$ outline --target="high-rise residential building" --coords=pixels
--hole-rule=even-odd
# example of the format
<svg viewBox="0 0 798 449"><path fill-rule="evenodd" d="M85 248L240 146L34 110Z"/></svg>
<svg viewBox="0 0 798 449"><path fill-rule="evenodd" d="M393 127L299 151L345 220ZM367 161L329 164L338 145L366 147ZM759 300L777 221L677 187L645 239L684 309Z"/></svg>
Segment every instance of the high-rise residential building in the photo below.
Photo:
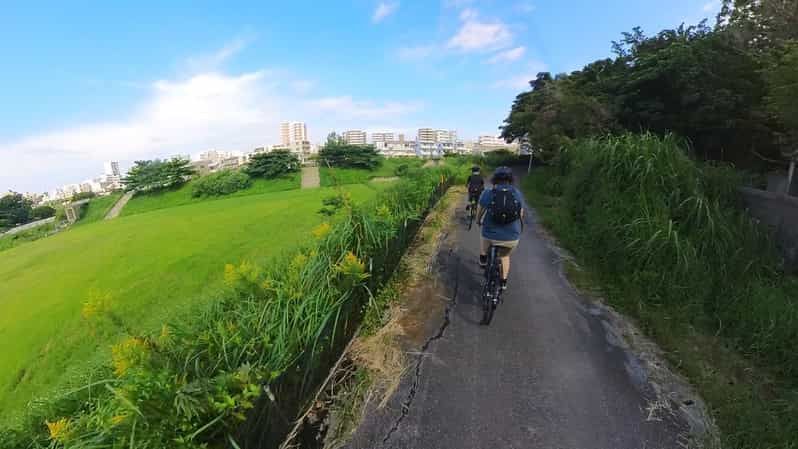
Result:
<svg viewBox="0 0 798 449"><path fill-rule="evenodd" d="M417 140L421 143L436 143L453 144L457 142L457 132L454 130L450 130L426 128L420 128L418 131Z"/></svg>
<svg viewBox="0 0 798 449"><path fill-rule="evenodd" d="M419 128L417 135L417 141L420 143L434 143L436 140L436 131L431 128Z"/></svg>
<svg viewBox="0 0 798 449"><path fill-rule="evenodd" d="M118 161L110 161L104 163L104 173L105 175L118 177L122 175L121 174Z"/></svg>
<svg viewBox="0 0 798 449"><path fill-rule="evenodd" d="M384 142L391 142L395 141L395 137L394 133L390 132L378 132L371 134L371 138L373 143Z"/></svg>
<svg viewBox="0 0 798 449"><path fill-rule="evenodd" d="M435 141L438 143L453 143L456 139L456 131L451 131L443 130L437 129L439 130L435 130Z"/></svg>
<svg viewBox="0 0 798 449"><path fill-rule="evenodd" d="M280 126L281 145L288 145L309 141L306 124L304 122L282 122Z"/></svg>
<svg viewBox="0 0 798 449"><path fill-rule="evenodd" d="M505 146L507 145L505 141L499 137L488 135L483 135L478 137L478 143L480 146L491 147Z"/></svg>
<svg viewBox="0 0 798 449"><path fill-rule="evenodd" d="M367 135L365 131L359 130L346 130L343 134L344 141L348 144L361 145L365 145L367 142Z"/></svg>

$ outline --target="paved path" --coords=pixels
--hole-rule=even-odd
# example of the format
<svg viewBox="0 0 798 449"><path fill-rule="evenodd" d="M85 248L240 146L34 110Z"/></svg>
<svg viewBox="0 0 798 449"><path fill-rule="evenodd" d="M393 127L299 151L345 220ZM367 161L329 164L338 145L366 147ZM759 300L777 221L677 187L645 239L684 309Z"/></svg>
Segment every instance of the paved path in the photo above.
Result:
<svg viewBox="0 0 798 449"><path fill-rule="evenodd" d="M133 196L135 192L127 192L120 198L106 215L104 220L109 220L117 218L120 213L127 203Z"/></svg>
<svg viewBox="0 0 798 449"><path fill-rule="evenodd" d="M639 359L631 353L605 313L576 292L562 274L558 253L534 224L527 227L513 259L509 288L489 328L478 324L481 314L479 303L481 272L477 266L478 228L469 231L458 225L451 247L439 257L446 286L444 294L453 300L443 316L430 312L433 331L417 353L399 389L381 411L372 407L347 447L364 449L391 448L455 449L500 448L592 449L649 449L694 447L685 437L688 426L680 410L658 396ZM531 222L537 221L532 210Z"/></svg>
<svg viewBox="0 0 798 449"><path fill-rule="evenodd" d="M306 167L302 167L301 178L301 189L320 187L320 183L319 166L308 166Z"/></svg>

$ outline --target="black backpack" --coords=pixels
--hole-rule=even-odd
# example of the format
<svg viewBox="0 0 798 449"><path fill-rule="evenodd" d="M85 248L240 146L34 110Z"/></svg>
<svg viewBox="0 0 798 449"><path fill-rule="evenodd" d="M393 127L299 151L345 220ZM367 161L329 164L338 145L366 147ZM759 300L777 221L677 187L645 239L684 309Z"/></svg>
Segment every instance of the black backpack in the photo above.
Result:
<svg viewBox="0 0 798 449"><path fill-rule="evenodd" d="M512 223L520 218L522 206L511 188L508 184L507 186L494 186L492 193L492 197L489 209L493 223L504 225Z"/></svg>

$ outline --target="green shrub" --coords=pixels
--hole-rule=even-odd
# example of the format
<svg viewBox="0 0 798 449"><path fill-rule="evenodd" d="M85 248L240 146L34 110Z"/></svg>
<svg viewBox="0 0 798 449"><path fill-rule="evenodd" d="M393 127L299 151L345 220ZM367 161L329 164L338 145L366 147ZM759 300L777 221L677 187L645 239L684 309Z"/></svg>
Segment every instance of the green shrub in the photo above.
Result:
<svg viewBox="0 0 798 449"><path fill-rule="evenodd" d="M253 178L262 178L271 179L286 175L290 173L298 172L301 168L300 160L296 155L286 150L276 150L271 152L257 154L251 157L249 162L245 169L246 173Z"/></svg>
<svg viewBox="0 0 798 449"><path fill-rule="evenodd" d="M209 305L178 321L166 324L158 335L132 335L113 346L111 361L92 376L86 388L76 389L36 405L19 428L0 430L0 447L16 449L38 447L78 448L247 447L238 437L246 437L248 416L256 425L256 433L268 435L263 447L276 447L291 423L284 418L294 416L313 394L358 324L364 306L388 278L436 195L442 194L452 171L438 168L399 182L380 192L375 202L361 206L344 204L345 213L333 223L323 223L312 232L312 240L304 248L263 265L249 261L225 265L223 276L228 289Z"/></svg>
<svg viewBox="0 0 798 449"><path fill-rule="evenodd" d="M31 214L31 218L34 220L39 220L51 217L55 215L55 208L50 206L44 205L32 209Z"/></svg>
<svg viewBox="0 0 798 449"><path fill-rule="evenodd" d="M192 197L217 196L226 195L248 188L251 183L250 177L245 173L239 171L228 170L224 170L196 179L192 184Z"/></svg>

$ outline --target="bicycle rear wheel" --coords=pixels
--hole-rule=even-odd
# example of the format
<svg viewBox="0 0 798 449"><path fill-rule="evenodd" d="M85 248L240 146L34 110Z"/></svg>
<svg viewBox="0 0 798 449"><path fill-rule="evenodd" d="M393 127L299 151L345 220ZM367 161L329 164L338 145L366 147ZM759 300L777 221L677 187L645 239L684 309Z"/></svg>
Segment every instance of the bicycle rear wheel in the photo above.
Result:
<svg viewBox="0 0 798 449"><path fill-rule="evenodd" d="M495 247L491 247L489 254L489 258L486 270L485 280L482 291L482 300L483 316L481 324L485 325L489 325L492 320L500 293L500 270Z"/></svg>
<svg viewBox="0 0 798 449"><path fill-rule="evenodd" d="M469 218L467 230L468 228L469 232L472 228L476 213L475 208L475 206L472 202L469 209Z"/></svg>

